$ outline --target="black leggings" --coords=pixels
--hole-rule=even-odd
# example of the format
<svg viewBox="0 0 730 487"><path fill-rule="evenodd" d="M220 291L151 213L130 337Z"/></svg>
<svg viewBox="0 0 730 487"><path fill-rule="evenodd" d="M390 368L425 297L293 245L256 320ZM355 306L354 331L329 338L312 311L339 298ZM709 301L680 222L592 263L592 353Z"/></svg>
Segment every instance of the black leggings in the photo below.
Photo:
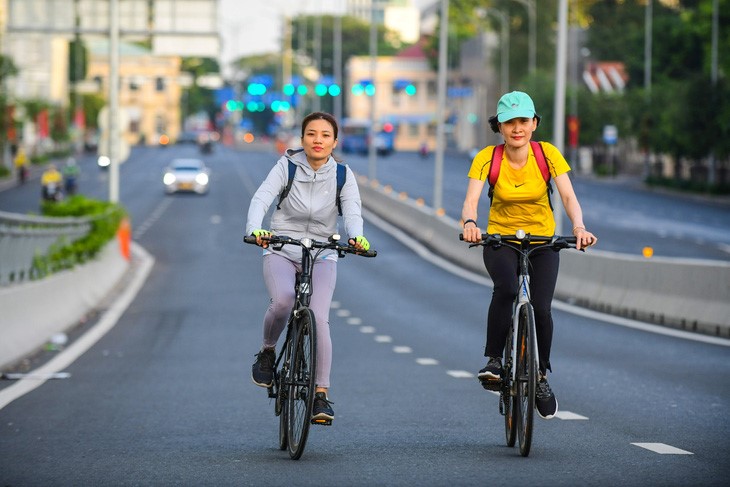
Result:
<svg viewBox="0 0 730 487"><path fill-rule="evenodd" d="M483 257L486 268L494 284L493 294L488 313L487 336L485 356L492 357L502 357L512 317L513 304L518 291L519 260L517 252L510 248L504 246L499 248L484 247ZM530 269L530 295L535 315L537 334L538 351L540 359L540 372L551 370L550 361L550 354L553 332L553 323L551 313L551 303L553 298L559 267L559 255L557 251L547 248L534 251L529 257Z"/></svg>

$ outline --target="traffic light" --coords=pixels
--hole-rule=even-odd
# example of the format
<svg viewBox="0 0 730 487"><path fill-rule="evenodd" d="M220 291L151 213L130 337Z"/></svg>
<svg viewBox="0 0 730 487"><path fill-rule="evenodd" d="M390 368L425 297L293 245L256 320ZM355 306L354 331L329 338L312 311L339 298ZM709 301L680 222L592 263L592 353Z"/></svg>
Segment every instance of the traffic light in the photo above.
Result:
<svg viewBox="0 0 730 487"><path fill-rule="evenodd" d="M251 83L250 85L249 83L247 90L249 94L256 96L260 96L265 94L267 89L265 85L261 83Z"/></svg>
<svg viewBox="0 0 730 487"><path fill-rule="evenodd" d="M405 88L404 90L407 95L410 96L414 96L416 93L416 87L412 84L408 84Z"/></svg>
<svg viewBox="0 0 730 487"><path fill-rule="evenodd" d="M318 83L315 87L315 94L318 96L325 96L328 92L328 88L325 84L321 83Z"/></svg>
<svg viewBox="0 0 730 487"><path fill-rule="evenodd" d="M368 96L373 96L375 93L375 87L371 80L365 79L354 85L351 88L353 95L358 96L364 94Z"/></svg>

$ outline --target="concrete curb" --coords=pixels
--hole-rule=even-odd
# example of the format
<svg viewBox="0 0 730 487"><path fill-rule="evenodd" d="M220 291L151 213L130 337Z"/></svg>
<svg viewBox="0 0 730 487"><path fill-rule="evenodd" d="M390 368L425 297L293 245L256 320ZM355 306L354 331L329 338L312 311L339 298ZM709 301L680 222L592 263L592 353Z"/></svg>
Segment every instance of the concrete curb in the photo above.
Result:
<svg viewBox="0 0 730 487"><path fill-rule="evenodd" d="M0 317L0 368L10 365L44 345L52 335L64 331L77 324L80 319L96 307L121 279L130 266L130 262L123 257L118 239L115 238L104 247L96 259L81 266L55 274L44 279L0 288L0 307L3 311Z"/></svg>
<svg viewBox="0 0 730 487"><path fill-rule="evenodd" d="M730 263L696 259L644 258L592 249L585 253L566 251L561 253L561 267L556 290L556 298L602 312L715 336L730 337ZM461 228L456 221L446 216L438 216L434 210L359 176L359 183L363 206L384 220L398 227L443 257L474 272L486 275L481 253L458 240Z"/></svg>

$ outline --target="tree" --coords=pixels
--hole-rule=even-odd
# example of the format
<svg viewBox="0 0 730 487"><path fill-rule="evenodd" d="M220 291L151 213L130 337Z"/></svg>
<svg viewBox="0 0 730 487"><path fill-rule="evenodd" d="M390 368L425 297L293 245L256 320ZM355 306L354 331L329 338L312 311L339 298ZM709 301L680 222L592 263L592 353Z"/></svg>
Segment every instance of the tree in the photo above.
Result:
<svg viewBox="0 0 730 487"><path fill-rule="evenodd" d="M319 69L321 73L330 76L334 74L334 67L332 63L334 56L334 45L333 41L334 25L334 17L330 15L320 16L298 16L292 20L292 49L296 52L303 53L314 62L315 40L312 34L315 19L321 18L321 65ZM346 16L341 18L341 27L343 32L341 49L343 64L346 64L349 57L369 54L370 24L354 17ZM397 33L378 25L377 32L377 48L379 56L388 56L393 55L408 46L400 38ZM304 38L304 44L300 41Z"/></svg>
<svg viewBox="0 0 730 487"><path fill-rule="evenodd" d="M187 57L182 60L181 70L191 74L193 79L192 85L185 90L182 113L185 115L201 112L206 112L210 120L213 121L216 113L219 109L216 105L214 97L213 90L198 86L197 81L201 76L209 74L218 74L220 70L218 62L214 59L210 58L192 57Z"/></svg>

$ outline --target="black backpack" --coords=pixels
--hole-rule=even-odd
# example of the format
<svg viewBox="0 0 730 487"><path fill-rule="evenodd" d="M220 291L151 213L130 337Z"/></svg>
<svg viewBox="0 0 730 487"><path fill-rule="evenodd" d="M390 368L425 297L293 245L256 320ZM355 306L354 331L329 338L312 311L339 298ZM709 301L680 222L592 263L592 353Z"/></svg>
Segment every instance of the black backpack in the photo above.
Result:
<svg viewBox="0 0 730 487"><path fill-rule="evenodd" d="M336 202L338 210L338 215L342 217L341 195L341 191L346 181L346 166L342 164L337 163L337 179ZM279 195L279 200L276 208L279 209L282 202L288 195L292 186L297 165L289 159L288 164L288 179L287 184Z"/></svg>

